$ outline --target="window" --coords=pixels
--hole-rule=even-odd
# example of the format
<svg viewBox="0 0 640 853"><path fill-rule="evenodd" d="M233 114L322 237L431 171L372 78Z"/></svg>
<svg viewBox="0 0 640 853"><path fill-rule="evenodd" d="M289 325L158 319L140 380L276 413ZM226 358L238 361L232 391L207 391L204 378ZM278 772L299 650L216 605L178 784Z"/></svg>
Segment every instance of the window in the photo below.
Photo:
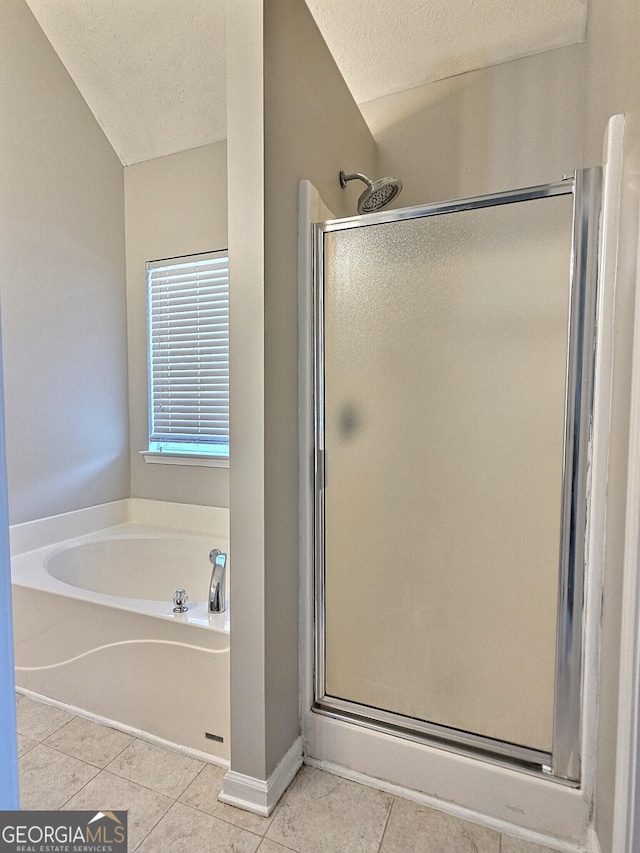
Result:
<svg viewBox="0 0 640 853"><path fill-rule="evenodd" d="M147 262L149 385L149 455L161 454L227 458L229 453L229 268L227 250L202 254Z"/></svg>

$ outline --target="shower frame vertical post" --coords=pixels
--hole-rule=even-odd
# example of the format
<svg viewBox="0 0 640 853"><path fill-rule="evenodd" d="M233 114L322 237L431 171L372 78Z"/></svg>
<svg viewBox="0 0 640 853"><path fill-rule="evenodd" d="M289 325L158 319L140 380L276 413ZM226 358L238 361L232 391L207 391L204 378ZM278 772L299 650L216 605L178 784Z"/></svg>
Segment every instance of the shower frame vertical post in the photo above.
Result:
<svg viewBox="0 0 640 853"><path fill-rule="evenodd" d="M565 444L564 449L562 514L559 565L558 625L556 653L556 678L553 749L551 770L554 776L578 781L581 776L581 701L583 668L584 610L590 450L593 402L595 357L599 216L601 205L602 170L598 167L575 171L573 178L574 197L570 302L565 405Z"/></svg>

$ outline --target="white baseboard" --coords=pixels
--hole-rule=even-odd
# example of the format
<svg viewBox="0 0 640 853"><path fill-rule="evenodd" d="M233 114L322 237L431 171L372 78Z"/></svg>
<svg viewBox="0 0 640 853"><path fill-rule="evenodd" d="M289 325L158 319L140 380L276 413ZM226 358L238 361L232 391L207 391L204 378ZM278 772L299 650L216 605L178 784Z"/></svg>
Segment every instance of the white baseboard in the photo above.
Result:
<svg viewBox="0 0 640 853"><path fill-rule="evenodd" d="M241 808L264 817L268 817L275 807L284 792L293 780L303 762L303 750L302 740L300 736L293 744L266 781L230 770L225 774L222 790L218 798L221 802Z"/></svg>
<svg viewBox="0 0 640 853"><path fill-rule="evenodd" d="M586 853L602 853L602 849L597 835L593 827L590 827L588 831L587 841L586 848Z"/></svg>

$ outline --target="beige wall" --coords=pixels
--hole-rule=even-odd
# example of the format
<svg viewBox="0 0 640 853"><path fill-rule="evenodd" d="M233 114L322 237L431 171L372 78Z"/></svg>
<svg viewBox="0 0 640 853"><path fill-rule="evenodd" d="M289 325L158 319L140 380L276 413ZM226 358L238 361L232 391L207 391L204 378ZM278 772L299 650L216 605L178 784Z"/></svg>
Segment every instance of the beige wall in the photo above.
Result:
<svg viewBox="0 0 640 853"><path fill-rule="evenodd" d="M297 359L297 181L309 178L339 215L352 212L357 191L342 192L337 181L340 168L375 171L375 144L303 0L236 0L228 3L229 97L229 238L231 255L247 245L249 252L234 264L231 303L231 416L232 420L231 499L231 545L234 563L234 623L231 660L232 770L265 779L299 734L298 665L298 410ZM255 202L248 208L240 203L250 191Z"/></svg>
<svg viewBox="0 0 640 853"><path fill-rule="evenodd" d="M591 160L597 157L608 118L611 114L625 112L626 116L616 289L612 415L608 486L606 543L603 600L598 737L596 767L595 825L603 853L612 853L612 833L616 801L614 788L618 703L618 673L620 658L622 578L626 500L627 451L634 308L636 297L640 158L640 23L637 0L593 0L589 3L587 98L585 121L585 148ZM623 806L623 797L619 796L618 805Z"/></svg>
<svg viewBox="0 0 640 853"><path fill-rule="evenodd" d="M365 103L361 109L379 145L379 172L398 177L404 182L404 190L394 206L399 207L483 194L554 181L583 164L582 147L582 122L586 52L583 44L558 49L450 78Z"/></svg>
<svg viewBox="0 0 640 853"><path fill-rule="evenodd" d="M122 167L102 132L23 0L3 0L0 57L0 101L3 105L0 126L0 268L10 521L15 523L126 497L129 489L123 193Z"/></svg>
<svg viewBox="0 0 640 853"><path fill-rule="evenodd" d="M146 261L227 248L227 175L226 142L223 141L130 166L125 169L126 246L131 464L131 496L136 497L206 505L229 506L229 470L224 468L145 463L139 451L148 449L148 411L146 325Z"/></svg>

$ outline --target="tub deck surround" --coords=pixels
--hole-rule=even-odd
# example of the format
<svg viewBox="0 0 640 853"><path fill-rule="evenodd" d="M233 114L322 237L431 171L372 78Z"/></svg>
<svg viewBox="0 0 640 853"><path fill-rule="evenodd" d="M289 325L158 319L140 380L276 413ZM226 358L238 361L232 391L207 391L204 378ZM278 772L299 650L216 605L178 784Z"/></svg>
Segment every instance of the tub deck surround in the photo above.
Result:
<svg viewBox="0 0 640 853"><path fill-rule="evenodd" d="M10 526L11 556L120 524L131 523L228 539L229 533L229 508L183 504L134 498L129 498Z"/></svg>
<svg viewBox="0 0 640 853"><path fill-rule="evenodd" d="M105 606L145 613L182 624L192 624L229 632L229 605L223 613L208 614L207 599L211 570L208 554L213 546L227 552L228 539L175 531L131 522L127 522L12 556L12 583L74 598L98 602ZM173 612L173 594L177 588L185 588L189 596L188 611L177 614Z"/></svg>
<svg viewBox="0 0 640 853"><path fill-rule="evenodd" d="M12 528L12 569L15 634L16 678L17 686L170 742L210 755L212 759L227 762L229 755L229 611L209 615L206 601L211 571L208 555L212 547L228 551L228 510L133 500L124 501ZM186 613L173 613L173 594L178 587L186 588L190 598Z"/></svg>

